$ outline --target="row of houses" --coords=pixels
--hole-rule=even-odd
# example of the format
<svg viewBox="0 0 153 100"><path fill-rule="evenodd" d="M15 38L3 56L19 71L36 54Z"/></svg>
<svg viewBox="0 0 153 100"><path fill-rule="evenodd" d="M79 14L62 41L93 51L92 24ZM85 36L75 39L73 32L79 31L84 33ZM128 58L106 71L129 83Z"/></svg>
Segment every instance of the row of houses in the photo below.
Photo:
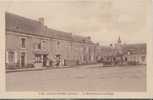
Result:
<svg viewBox="0 0 153 100"><path fill-rule="evenodd" d="M15 66L17 68L27 67L32 66L39 67L46 66L48 65L47 61L53 61L59 59L63 59L64 61L64 65L68 65L85 64L97 63L98 61L102 61L103 58L114 55L114 51L119 51L122 49L117 49L121 47L124 48L120 45L119 47L105 47L98 45L100 44L94 43L91 39L91 37L85 37L66 32L60 31L55 30L51 28L48 28L44 23L44 18L40 18L37 20L35 20L27 18L14 14L7 12L5 14L6 42L6 64L7 68L11 68ZM146 47L143 45L139 47L138 45L138 49L142 47L144 51L145 52L139 54L139 55L143 54L145 59L146 51L145 53ZM130 46L126 44L125 49L124 52L132 52L133 55L133 51L125 51L125 50L129 50L126 48L132 48L127 46ZM134 58L131 58L127 57L128 60ZM107 48L109 50L104 50Z"/></svg>

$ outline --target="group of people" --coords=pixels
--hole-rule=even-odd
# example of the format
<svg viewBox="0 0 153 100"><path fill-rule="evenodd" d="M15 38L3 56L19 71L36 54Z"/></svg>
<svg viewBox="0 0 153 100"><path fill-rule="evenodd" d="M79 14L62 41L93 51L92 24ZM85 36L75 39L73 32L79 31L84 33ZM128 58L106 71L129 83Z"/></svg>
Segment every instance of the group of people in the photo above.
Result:
<svg viewBox="0 0 153 100"><path fill-rule="evenodd" d="M47 59L47 61L48 65L47 63L48 67L56 67L54 68L58 67L62 67L65 66L65 60L60 56L55 56L55 58L49 59Z"/></svg>

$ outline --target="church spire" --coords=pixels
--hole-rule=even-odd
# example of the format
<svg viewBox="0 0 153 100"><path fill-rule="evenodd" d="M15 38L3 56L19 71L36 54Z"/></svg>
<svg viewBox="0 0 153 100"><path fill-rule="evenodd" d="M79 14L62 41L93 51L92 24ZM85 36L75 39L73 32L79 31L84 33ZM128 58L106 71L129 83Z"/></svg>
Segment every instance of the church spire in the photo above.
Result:
<svg viewBox="0 0 153 100"><path fill-rule="evenodd" d="M122 41L121 40L119 35L118 42L120 45Z"/></svg>

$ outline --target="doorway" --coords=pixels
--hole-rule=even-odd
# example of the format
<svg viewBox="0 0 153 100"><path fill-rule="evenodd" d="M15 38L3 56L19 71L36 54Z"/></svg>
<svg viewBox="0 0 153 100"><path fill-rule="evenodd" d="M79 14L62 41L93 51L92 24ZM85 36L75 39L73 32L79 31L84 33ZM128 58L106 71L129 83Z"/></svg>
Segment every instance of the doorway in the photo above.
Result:
<svg viewBox="0 0 153 100"><path fill-rule="evenodd" d="M21 52L21 67L24 67L25 65L25 52Z"/></svg>
<svg viewBox="0 0 153 100"><path fill-rule="evenodd" d="M47 55L45 55L47 54L43 55L43 66L47 66Z"/></svg>

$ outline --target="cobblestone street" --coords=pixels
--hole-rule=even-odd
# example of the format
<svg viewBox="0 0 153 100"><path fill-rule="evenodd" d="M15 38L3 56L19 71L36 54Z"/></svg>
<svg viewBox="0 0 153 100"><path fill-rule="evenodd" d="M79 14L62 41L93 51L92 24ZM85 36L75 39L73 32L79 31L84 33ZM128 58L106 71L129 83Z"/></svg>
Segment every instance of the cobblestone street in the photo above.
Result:
<svg viewBox="0 0 153 100"><path fill-rule="evenodd" d="M102 67L91 65L87 65L85 66L77 66L73 68L53 69L49 70L31 71L16 72L8 73L6 75L6 87L7 91L116 91L120 92L133 91L145 91L146 81L146 66L123 66L117 67L119 66L113 67Z"/></svg>

